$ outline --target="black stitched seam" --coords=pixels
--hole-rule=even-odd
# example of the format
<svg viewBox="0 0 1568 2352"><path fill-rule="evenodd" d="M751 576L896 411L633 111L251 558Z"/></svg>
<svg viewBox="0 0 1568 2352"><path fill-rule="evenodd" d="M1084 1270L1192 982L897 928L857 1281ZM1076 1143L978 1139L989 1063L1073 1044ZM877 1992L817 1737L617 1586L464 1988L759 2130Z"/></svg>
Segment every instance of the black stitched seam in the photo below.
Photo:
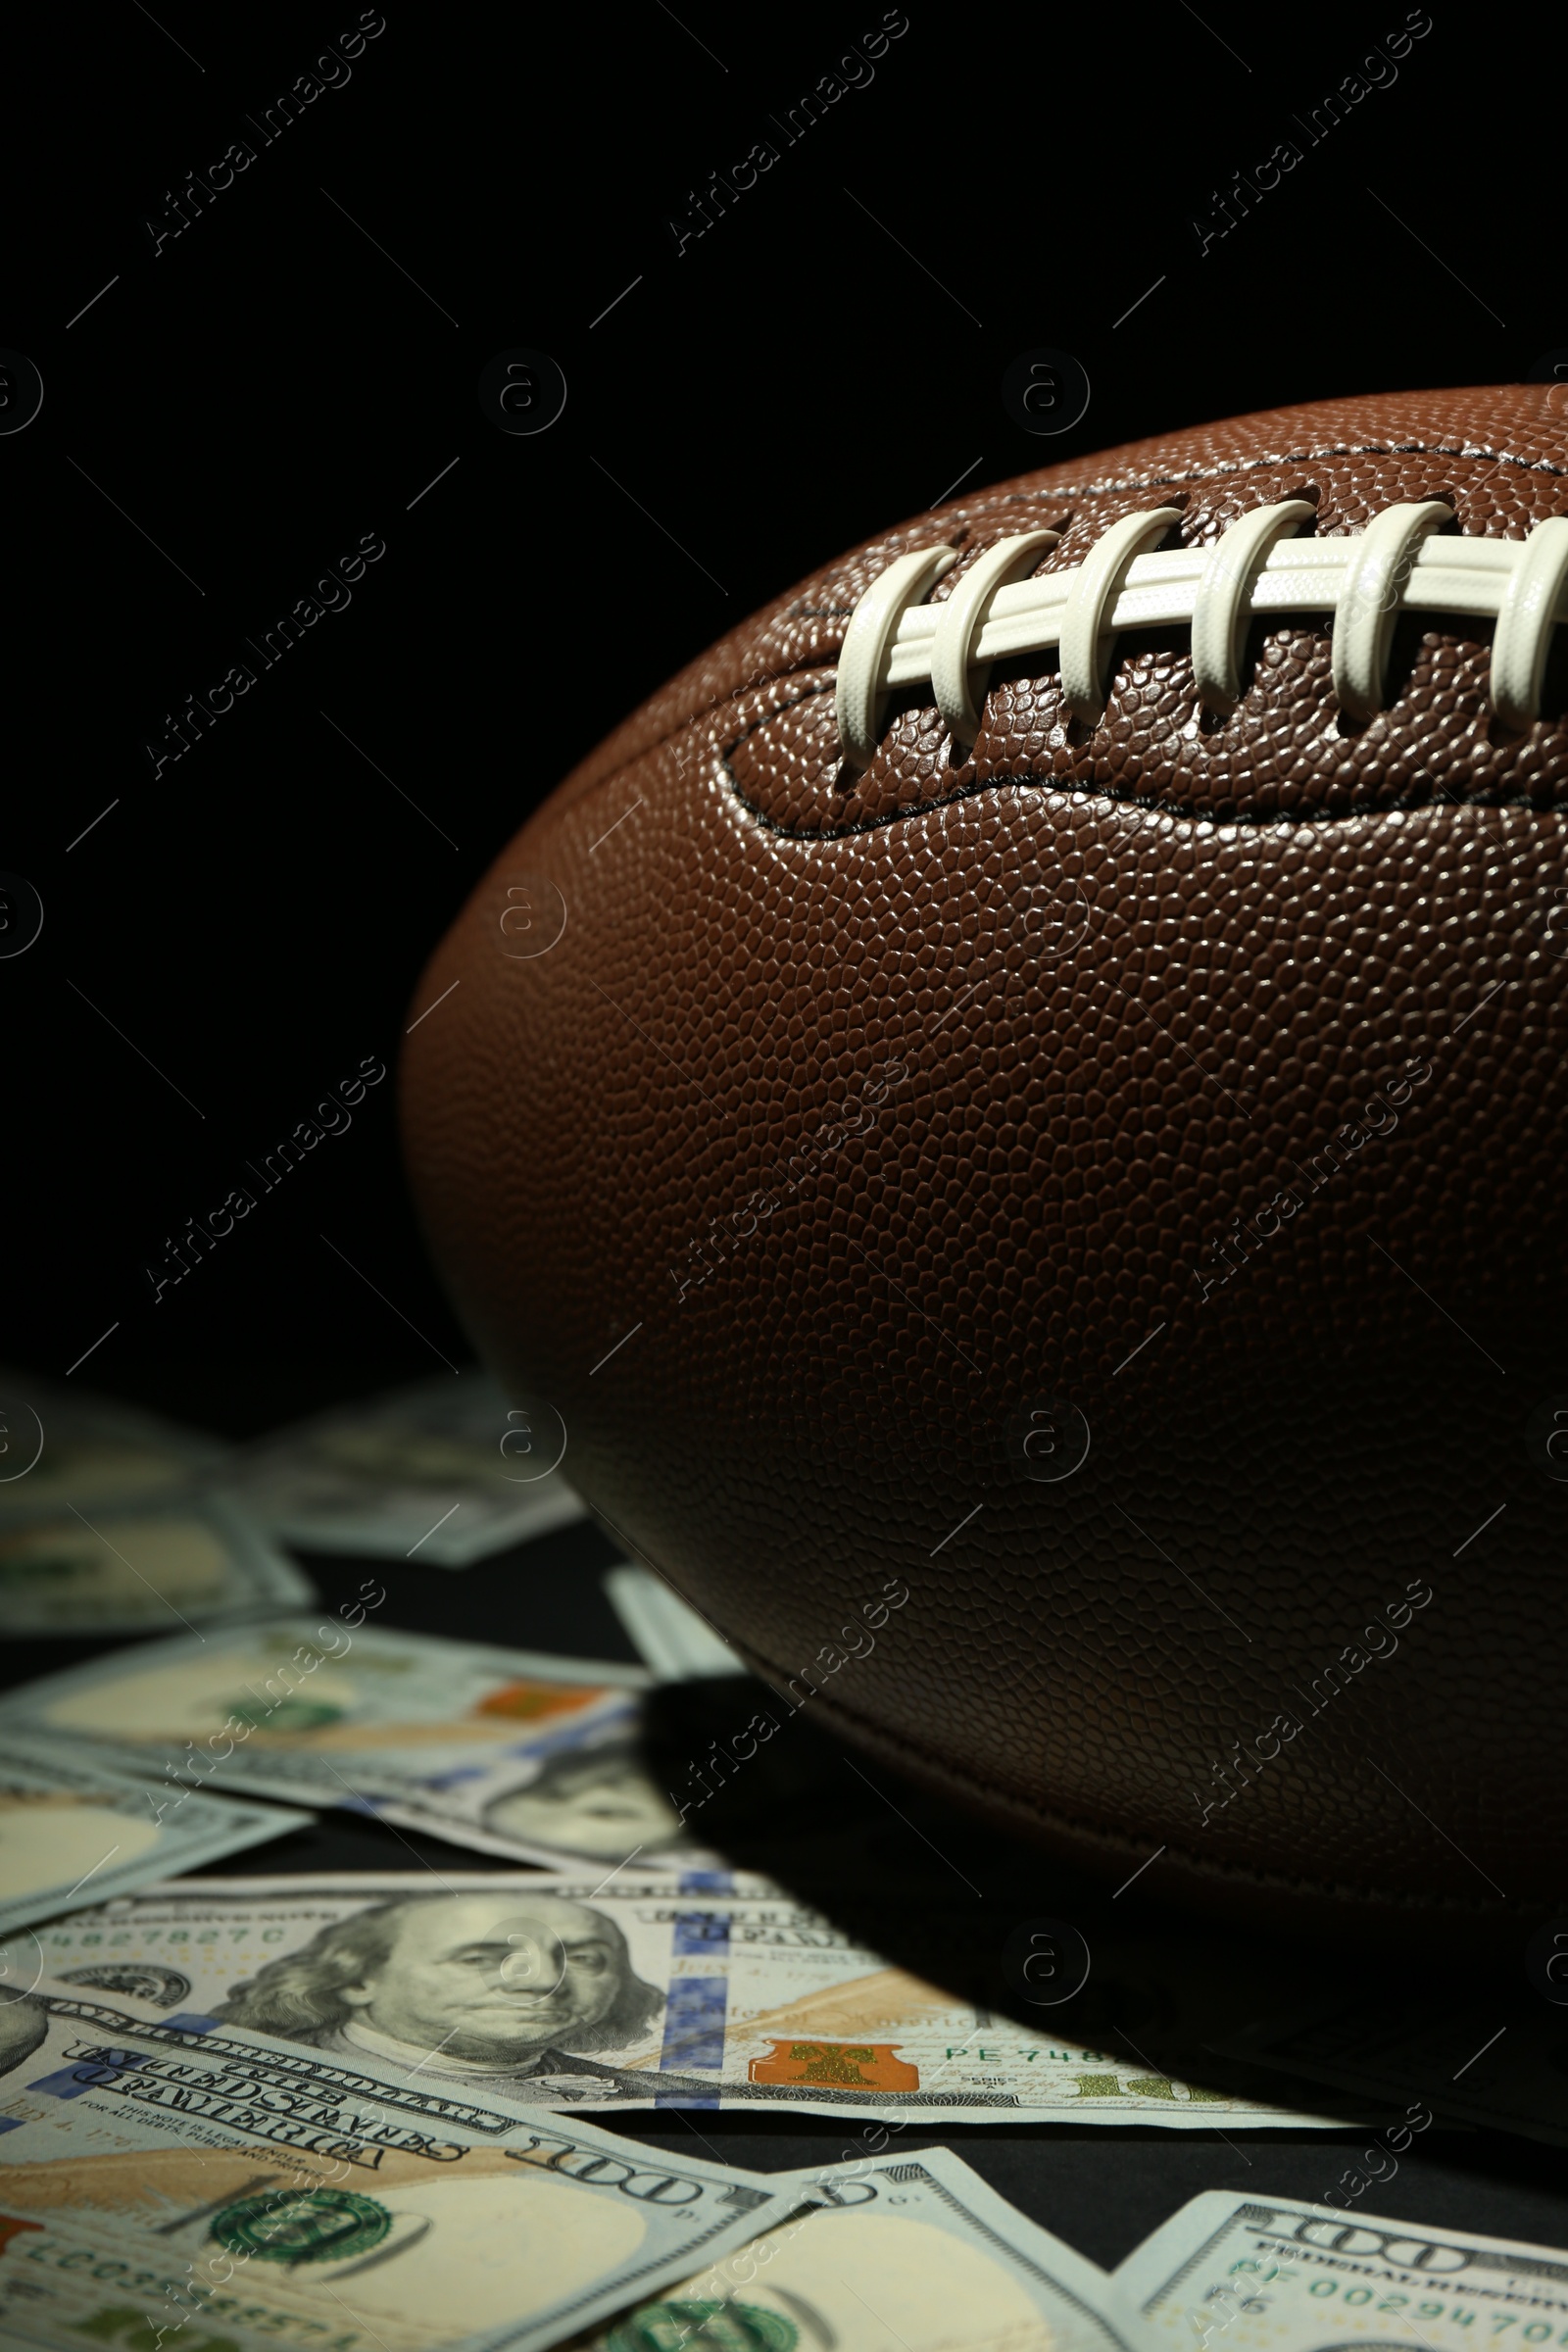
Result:
<svg viewBox="0 0 1568 2352"><path fill-rule="evenodd" d="M1217 481L1262 469L1348 456L1410 454L1459 458L1476 464L1491 458L1494 468L1505 465L1524 471L1544 473L1558 478L1568 476L1568 468L1545 461L1527 461L1504 453L1417 443L1342 444L1323 449L1226 462L1189 471L1116 477L1086 484L1052 485L1049 489L993 491L978 494L973 504L954 509L955 518L961 513L970 522L1002 504L1099 497L1193 482ZM853 614L852 607L819 609L779 617L833 618ZM902 535L891 531L888 539Z"/></svg>
<svg viewBox="0 0 1568 2352"><path fill-rule="evenodd" d="M1219 462L1208 468L1199 467L1185 474L1173 473L1113 480L1094 485L1063 484L1038 491L999 491L986 497L996 505L1049 497L1076 498L1104 495L1112 492L1191 481L1217 480L1274 466L1310 463L1315 459L1366 455L1416 454L1483 460L1493 455L1490 451L1415 443L1336 444L1323 449L1298 453L1266 454L1253 459ZM676 721L586 788L593 793L641 760L657 752L687 729L720 710L738 694L790 675L794 664L735 688ZM1510 466L1524 471L1539 471L1557 477L1568 476L1568 468L1544 461L1527 461L1505 453L1495 456L1493 464ZM792 617L841 617L838 608L800 615L783 607L766 626L776 628ZM892 529L843 561L842 569L864 560L869 551L899 534ZM737 787L733 788L745 807L752 808ZM951 521L956 521L964 510L956 509ZM828 593L832 593L832 579L825 583ZM802 835L798 838L824 838L820 835ZM971 514L981 511L977 507L966 511Z"/></svg>
<svg viewBox="0 0 1568 2352"><path fill-rule="evenodd" d="M1537 804L1522 794L1495 799L1452 801L1434 788L1426 801L1379 804L1338 810L1249 812L1215 816L1153 798L1056 777L1004 775L984 778L882 814L834 826L824 825L806 830L781 823L762 810L741 787L730 766L730 754L747 738L787 711L833 691L818 687L778 705L742 729L722 750L720 759L728 790L756 822L778 838L803 841L851 839L981 795L1020 786L1057 794L1060 798L1095 801L1167 816L1192 826L1298 828L1359 821L1442 807L1487 810L1518 807L1538 815L1568 812L1568 799Z"/></svg>
<svg viewBox="0 0 1568 2352"><path fill-rule="evenodd" d="M1290 1875L1232 1860L1209 1861L1189 1847L1168 1841L1164 1849L1177 1868L1187 1867L1199 1880L1248 1884L1267 1892L1327 1896L1342 1906L1347 1896L1362 1910L1455 1914L1482 1919L1535 1914L1539 1901L1446 1894L1434 1897L1404 1892L1393 1895L1349 1882ZM1123 1850L1128 1859L1141 1848L1131 1833L1109 1830L1084 1817L1061 1812L1010 1790L1003 1790L906 1737L851 1709L830 1693L822 1692L830 1712L837 1712L870 1747L894 1759L913 1759L915 1770L1027 1821L1074 1838ZM742 1638L737 1645L759 1661L769 1686L778 1690L786 1681L785 1670Z"/></svg>

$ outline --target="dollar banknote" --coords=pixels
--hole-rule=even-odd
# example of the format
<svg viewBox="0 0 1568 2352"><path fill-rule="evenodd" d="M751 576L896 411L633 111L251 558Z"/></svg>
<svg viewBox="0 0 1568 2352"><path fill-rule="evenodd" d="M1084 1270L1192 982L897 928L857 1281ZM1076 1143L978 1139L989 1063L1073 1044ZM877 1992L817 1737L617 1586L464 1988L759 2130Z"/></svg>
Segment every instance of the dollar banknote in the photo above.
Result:
<svg viewBox="0 0 1568 2352"><path fill-rule="evenodd" d="M1325 2204L1223 2190L1200 2194L1140 2245L1110 2276L1113 2295L1135 2352L1466 2352L1482 2341L1560 2346L1568 2332L1568 2254L1443 2227L1419 2226L1348 2210L1349 2189L1330 2198L1336 2167L1325 2165Z"/></svg>
<svg viewBox="0 0 1568 2352"><path fill-rule="evenodd" d="M250 1447L231 1473L232 1492L272 1534L307 1550L388 1558L414 1557L427 1564L457 1569L588 1516L563 1469L570 1439L558 1415L514 1406L488 1375L469 1369L324 1414Z"/></svg>
<svg viewBox="0 0 1568 2352"><path fill-rule="evenodd" d="M604 1588L640 1656L658 1681L671 1683L700 1678L744 1675L749 1671L727 1642L660 1577L644 1567L625 1564L605 1571Z"/></svg>
<svg viewBox="0 0 1568 2352"><path fill-rule="evenodd" d="M866 1949L829 1920L756 1875L696 1869L672 1873L396 1874L217 1879L160 1887L39 1930L49 1973L74 1982L131 1990L334 2053L368 2070L433 2082L486 2081L500 2092L562 2110L663 2108L780 2109L919 2125L1025 2119L1192 2128L1334 2125L1332 2121L1167 2075L1119 2049L1089 2045L981 2010ZM483 1970L505 1923L523 1918L550 1958L547 1980L496 1996Z"/></svg>
<svg viewBox="0 0 1568 2352"><path fill-rule="evenodd" d="M771 2178L795 2185L807 2206L747 2244L591 2335L592 2352L675 2352L675 2347L733 2347L739 2352L1127 2352L1104 2272L1008 2205L952 2151L936 2147L909 2159L887 2157Z"/></svg>
<svg viewBox="0 0 1568 2352"><path fill-rule="evenodd" d="M316 1589L300 1567L275 1547L238 1508L214 1496L178 1496L140 1506L71 1507L18 1526L0 1526L0 1633L87 1636L173 1631L313 1603Z"/></svg>
<svg viewBox="0 0 1568 2352"><path fill-rule="evenodd" d="M650 1679L638 1666L578 1661L377 1628L368 1615L385 1590L368 1579L364 1599L333 1619L280 1618L117 1651L8 1692L0 1702L0 1735L72 1747L157 1777L364 1811L511 1859L553 1864L580 1856L605 1867L704 1851L643 1761L641 1692Z"/></svg>
<svg viewBox="0 0 1568 2352"><path fill-rule="evenodd" d="M99 1509L133 1506L178 1494L220 1469L233 1451L225 1443L87 1390L67 1387L24 1371L0 1366L0 1532L35 1520L68 1517L73 1507L93 1516Z"/></svg>
<svg viewBox="0 0 1568 2352"><path fill-rule="evenodd" d="M390 2082L319 2051L262 2037L190 2011L161 2014L127 1996L17 1977L0 1999L0 2337L6 2342L118 2343L127 2352L162 2346L328 2345L342 2352L536 2352L737 2247L790 2209L794 2195L761 2177L698 2158L670 2160L598 2128L494 2099L487 2086ZM525 1927L502 1945L491 1974L529 1976L541 1957Z"/></svg>
<svg viewBox="0 0 1568 2352"><path fill-rule="evenodd" d="M60 1753L45 1754L0 1740L0 1931L124 1895L148 1883L206 1864L309 1823L309 1813L220 1796L189 1794L180 1799L166 1788L112 1774Z"/></svg>

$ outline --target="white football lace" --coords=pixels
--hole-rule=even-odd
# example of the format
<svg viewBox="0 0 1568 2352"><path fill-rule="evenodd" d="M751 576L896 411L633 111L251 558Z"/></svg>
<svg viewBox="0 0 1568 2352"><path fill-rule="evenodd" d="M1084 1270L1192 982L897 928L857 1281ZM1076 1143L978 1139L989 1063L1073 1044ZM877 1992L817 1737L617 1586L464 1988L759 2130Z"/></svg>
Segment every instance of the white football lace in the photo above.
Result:
<svg viewBox="0 0 1568 2352"><path fill-rule="evenodd" d="M1302 540L1294 536L1316 511L1297 498L1250 512L1210 546L1157 551L1180 511L1161 507L1130 515L1106 528L1079 566L1036 577L1018 577L1061 533L1044 528L1006 538L983 553L946 602L923 601L958 556L945 543L916 550L890 563L859 598L838 661L836 711L843 758L857 771L870 764L890 690L928 680L956 746L966 751L979 733L988 666L1002 658L1057 647L1064 701L1073 717L1092 726L1103 713L1117 632L1174 623L1191 624L1193 669L1201 704L1222 716L1234 710L1244 690L1240 668L1251 616L1332 612L1332 680L1341 710L1364 720L1387 706L1387 664L1395 621L1402 610L1494 618L1489 701L1503 727L1520 731L1537 720L1552 628L1568 616L1568 515L1544 519L1523 540L1434 536L1454 514L1438 500L1391 506L1357 534Z"/></svg>

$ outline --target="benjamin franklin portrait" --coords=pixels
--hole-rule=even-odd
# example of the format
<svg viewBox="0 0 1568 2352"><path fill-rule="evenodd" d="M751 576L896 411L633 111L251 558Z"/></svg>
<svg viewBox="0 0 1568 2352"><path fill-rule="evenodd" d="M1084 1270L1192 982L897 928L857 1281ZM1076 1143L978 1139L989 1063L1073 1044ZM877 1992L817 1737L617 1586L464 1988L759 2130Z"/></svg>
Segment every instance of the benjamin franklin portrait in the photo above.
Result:
<svg viewBox="0 0 1568 2352"><path fill-rule="evenodd" d="M634 1854L667 1854L689 1849L695 1841L675 1811L651 1779L639 1745L624 1737L563 1750L549 1756L528 1782L491 1797L483 1813L484 1827L498 1837L597 1860L623 1862Z"/></svg>
<svg viewBox="0 0 1568 2352"><path fill-rule="evenodd" d="M664 2006L664 1994L636 1975L619 1926L585 1904L527 1893L524 1881L514 1894L419 1895L378 1904L321 1930L309 1944L267 1965L235 1990L217 2014L226 2022L338 2054L374 2061L379 2071L491 2087L526 2100L544 2096L546 2077L558 2079L551 2095L589 2095L597 2088L666 2088L668 2075L625 2077L590 2055L642 2041Z"/></svg>
<svg viewBox="0 0 1568 2352"><path fill-rule="evenodd" d="M0 2076L8 2073L21 2064L38 2048L47 2034L49 2014L43 2004L24 1994L9 1994L0 1998Z"/></svg>

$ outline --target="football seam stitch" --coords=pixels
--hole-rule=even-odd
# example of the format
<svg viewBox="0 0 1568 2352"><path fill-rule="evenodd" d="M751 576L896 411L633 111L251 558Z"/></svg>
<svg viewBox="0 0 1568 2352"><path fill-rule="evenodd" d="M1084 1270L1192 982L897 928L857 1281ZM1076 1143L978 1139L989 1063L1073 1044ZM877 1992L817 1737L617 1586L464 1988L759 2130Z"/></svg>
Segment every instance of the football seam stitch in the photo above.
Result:
<svg viewBox="0 0 1568 2352"><path fill-rule="evenodd" d="M946 511L943 518L948 527L966 516L984 515L1007 504L1043 498L1102 496L1141 488L1218 480L1267 467L1302 464L1335 457L1427 455L1483 461L1560 478L1568 476L1568 466L1488 450L1420 442L1347 442L1304 451L1263 455L1254 459L1222 461L1185 472L1128 476L1091 484L1054 483L1033 490L1000 489ZM611 781L744 693L786 678L799 669L799 659L735 686L670 723L613 766L581 787L586 794ZM900 539L897 527L846 557L836 574L831 568L816 593L830 595L853 567L865 563L878 548ZM801 613L783 602L763 624L763 635ZM839 617L836 607L829 613L811 612L808 617ZM569 775L558 790L570 786Z"/></svg>
<svg viewBox="0 0 1568 2352"><path fill-rule="evenodd" d="M1434 1898L1402 1892L1393 1897L1355 1883L1270 1872L1242 1862L1207 1862L1187 1848L1167 1842L1160 1851L1201 1880L1227 1881L1288 1894L1307 1892L1343 1903L1348 1892L1362 1908L1428 1913L1447 1910L1479 1918L1515 1916L1530 1909L1505 1898L1500 1902L1449 1893ZM1001 1804L1020 1817L1070 1838L1092 1841L1132 1858L1142 1851L1142 1842L1084 1819L1055 1811L979 1780L900 1734L892 1732L830 1698L829 1709L845 1718L869 1744L914 1760L921 1771L989 1805ZM758 1661L765 1677L787 1685L790 1676L753 1644L733 1636L737 1646Z"/></svg>
<svg viewBox="0 0 1568 2352"><path fill-rule="evenodd" d="M730 754L766 724L807 703L833 695L832 682L810 687L753 719L720 750L719 759L728 792L754 821L777 838L806 842L854 839L981 795L1018 787L1055 793L1064 798L1135 808L1194 826L1295 827L1364 822L1441 806L1455 809L1520 808L1533 815L1547 816L1568 812L1568 799L1538 803L1521 794L1502 799L1456 801L1442 798L1440 786L1431 786L1431 799L1414 803L1332 810L1250 812L1219 816L1103 786L1048 776L992 776L955 787L942 795L840 824L802 829L771 816L751 798L732 770Z"/></svg>

